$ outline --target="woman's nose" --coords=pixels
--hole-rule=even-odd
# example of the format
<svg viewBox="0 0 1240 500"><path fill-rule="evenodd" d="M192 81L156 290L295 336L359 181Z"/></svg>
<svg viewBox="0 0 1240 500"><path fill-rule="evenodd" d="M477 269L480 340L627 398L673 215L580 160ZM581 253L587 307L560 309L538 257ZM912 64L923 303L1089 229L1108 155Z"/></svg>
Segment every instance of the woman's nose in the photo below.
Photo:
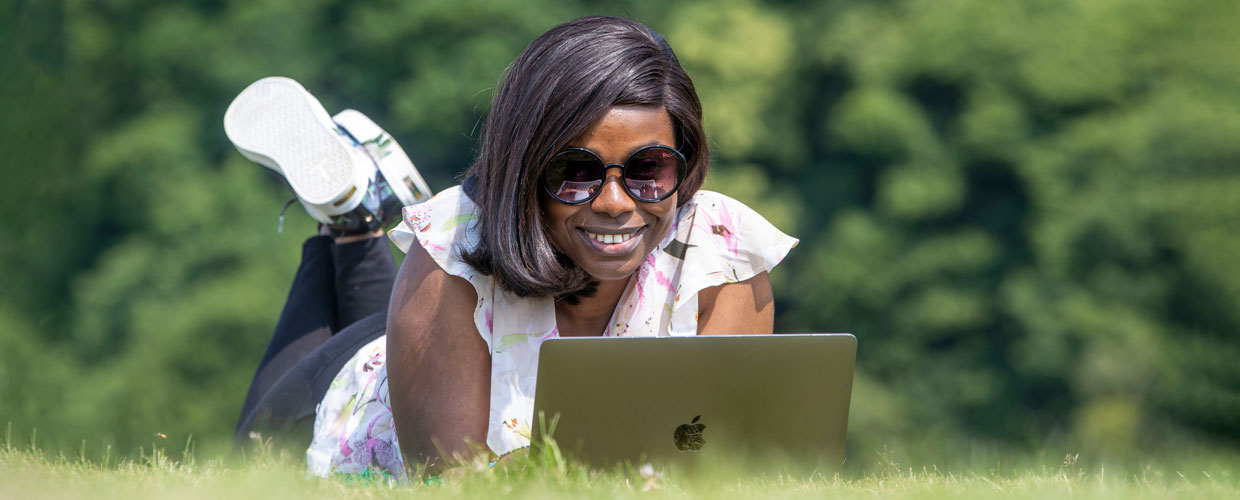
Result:
<svg viewBox="0 0 1240 500"><path fill-rule="evenodd" d="M635 210L635 202L624 189L623 182L618 169L609 169L598 195L591 203L591 207L594 211L607 214L612 217L618 217L623 214Z"/></svg>

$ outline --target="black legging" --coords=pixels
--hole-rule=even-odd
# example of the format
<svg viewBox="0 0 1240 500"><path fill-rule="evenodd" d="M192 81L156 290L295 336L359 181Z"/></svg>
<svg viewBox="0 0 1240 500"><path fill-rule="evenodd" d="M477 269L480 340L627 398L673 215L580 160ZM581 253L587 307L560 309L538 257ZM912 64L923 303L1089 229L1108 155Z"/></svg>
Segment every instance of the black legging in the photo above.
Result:
<svg viewBox="0 0 1240 500"><path fill-rule="evenodd" d="M387 308L396 273L386 236L338 246L329 236L315 236L303 243L301 261L279 320L249 389L237 423L233 444L241 445L250 439L251 432L260 433L263 439L271 438L282 446L306 448L311 441L316 407L344 363L364 345L385 333Z"/></svg>

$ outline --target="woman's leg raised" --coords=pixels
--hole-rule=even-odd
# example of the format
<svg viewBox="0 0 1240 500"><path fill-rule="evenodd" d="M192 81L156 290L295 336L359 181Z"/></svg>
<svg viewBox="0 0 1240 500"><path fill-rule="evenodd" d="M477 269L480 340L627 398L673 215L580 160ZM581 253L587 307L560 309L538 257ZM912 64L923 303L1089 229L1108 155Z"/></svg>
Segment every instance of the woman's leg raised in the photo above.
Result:
<svg viewBox="0 0 1240 500"><path fill-rule="evenodd" d="M331 249L334 270L335 302L336 314L341 326L345 327L364 318L387 310L397 272L391 253L389 241L384 232L380 232L349 238L338 238Z"/></svg>
<svg viewBox="0 0 1240 500"><path fill-rule="evenodd" d="M340 328L336 306L335 270L332 263L334 242L330 236L314 236L303 242L301 261L291 286L283 309L267 348L260 361L242 407L241 420L253 410L257 402L274 384L281 377L304 357L330 338Z"/></svg>
<svg viewBox="0 0 1240 500"><path fill-rule="evenodd" d="M293 438L294 442L309 442L310 434L308 422L312 424L315 407L342 366L360 347L384 333L387 307L396 272L388 247L388 239L380 233L332 239L321 236L308 241L303 252L303 258L280 320L248 393L235 432L235 440L240 444L254 431L269 436Z"/></svg>
<svg viewBox="0 0 1240 500"><path fill-rule="evenodd" d="M382 311L346 327L303 358L273 383L248 412L242 414L234 439L235 445L240 445L248 439L251 432L256 432L265 438L271 437L283 448L298 452L305 450L312 440L316 408L333 380L347 361L353 357L361 347L386 333L387 311Z"/></svg>

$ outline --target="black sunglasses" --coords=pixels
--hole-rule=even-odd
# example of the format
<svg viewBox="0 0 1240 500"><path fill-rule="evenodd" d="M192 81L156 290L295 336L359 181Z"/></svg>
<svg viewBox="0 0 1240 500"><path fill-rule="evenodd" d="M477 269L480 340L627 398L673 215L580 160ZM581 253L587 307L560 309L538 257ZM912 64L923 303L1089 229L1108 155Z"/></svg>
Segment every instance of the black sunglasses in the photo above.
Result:
<svg viewBox="0 0 1240 500"><path fill-rule="evenodd" d="M660 145L642 147L630 155L623 164L606 164L592 151L581 148L569 148L555 155L548 163L542 175L542 184L547 193L558 201L568 204L580 204L589 202L597 196L606 177L606 169L620 167L622 183L627 193L634 199L645 202L656 202L664 200L674 193L687 174L687 164L683 155L674 148Z"/></svg>

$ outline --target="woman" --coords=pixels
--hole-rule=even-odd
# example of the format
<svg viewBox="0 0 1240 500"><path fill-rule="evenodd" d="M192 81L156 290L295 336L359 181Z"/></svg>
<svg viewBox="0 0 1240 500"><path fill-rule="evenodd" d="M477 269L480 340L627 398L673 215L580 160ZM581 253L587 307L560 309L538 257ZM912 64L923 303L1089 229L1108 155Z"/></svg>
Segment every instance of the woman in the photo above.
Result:
<svg viewBox="0 0 1240 500"><path fill-rule="evenodd" d="M796 243L742 204L718 194L700 191L709 163L699 101L691 82L662 38L636 21L609 17L589 17L556 26L533 41L510 67L495 96L479 154L461 186L444 191L428 202L407 208L391 239L407 253L391 294L384 337L375 337L344 364L319 404L308 462L315 473L384 471L403 478L404 458L435 467L443 457L471 453L484 443L498 457L528 445L538 348L542 341L555 336L595 336L772 333L772 296L767 273ZM348 326L324 344L357 345L337 338L366 338ZM373 318L361 322L371 333L378 329Z"/></svg>

